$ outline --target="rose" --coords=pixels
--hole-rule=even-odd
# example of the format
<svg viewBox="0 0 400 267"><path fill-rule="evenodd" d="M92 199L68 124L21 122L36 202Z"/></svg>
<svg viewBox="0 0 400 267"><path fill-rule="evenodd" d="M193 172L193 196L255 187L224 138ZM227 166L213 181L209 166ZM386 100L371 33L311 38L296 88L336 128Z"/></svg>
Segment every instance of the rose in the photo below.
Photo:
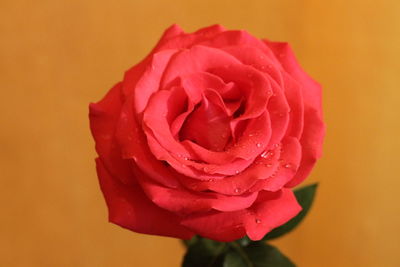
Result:
<svg viewBox="0 0 400 267"><path fill-rule="evenodd" d="M259 240L268 232L293 218L301 209L290 189L300 183L310 172L316 160L320 156L324 129L322 119L320 86L309 77L299 66L288 44L256 39L245 31L229 31L218 25L205 28L191 34L184 33L178 26L174 25L166 31L153 51L141 62L126 72L123 81L116 84L100 102L90 105L90 124L99 157L96 161L100 185L108 206L110 221L136 232L189 239L195 234L219 241L232 241L247 235L253 240Z"/></svg>

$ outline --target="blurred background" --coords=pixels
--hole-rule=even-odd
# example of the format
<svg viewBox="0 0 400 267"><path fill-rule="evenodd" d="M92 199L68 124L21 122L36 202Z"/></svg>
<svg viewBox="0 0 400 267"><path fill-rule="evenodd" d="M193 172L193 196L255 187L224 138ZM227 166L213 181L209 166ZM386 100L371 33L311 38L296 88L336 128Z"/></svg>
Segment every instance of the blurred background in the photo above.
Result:
<svg viewBox="0 0 400 267"><path fill-rule="evenodd" d="M188 32L218 22L230 29L247 29L252 35L291 43L302 65L324 88L324 112L328 129L322 158L307 182L320 181L320 187L314 207L302 225L292 233L274 243L301 267L391 267L400 266L399 244L400 210L399 176L400 126L399 106L400 90L400 2L396 0L338 0L332 1L310 0L238 0L234 1L142 0L105 1L101 0L40 0L34 1L0 0L0 210L0 266L127 266L172 267L179 266L184 249L176 239L136 234L108 223L106 207L98 185L94 164L95 150L88 124L88 102L99 100L111 86L122 78L124 71L147 55L162 33L170 24L177 23Z"/></svg>

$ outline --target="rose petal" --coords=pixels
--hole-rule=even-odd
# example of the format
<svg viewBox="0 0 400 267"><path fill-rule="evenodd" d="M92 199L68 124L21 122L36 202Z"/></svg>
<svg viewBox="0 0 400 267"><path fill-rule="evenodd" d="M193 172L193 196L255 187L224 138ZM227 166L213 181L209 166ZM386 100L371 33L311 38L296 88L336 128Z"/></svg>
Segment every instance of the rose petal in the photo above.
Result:
<svg viewBox="0 0 400 267"><path fill-rule="evenodd" d="M115 130L120 114L122 104L121 83L118 83L112 88L102 100L96 103L91 103L89 107L89 115L91 132L95 140L97 153L104 163L109 172L110 172L117 177L123 182L127 184L133 183L128 163L123 160L120 149L115 139Z"/></svg>
<svg viewBox="0 0 400 267"><path fill-rule="evenodd" d="M197 192L189 191L183 188L175 189L167 188L159 185L153 182L144 176L139 175L138 179L147 196L157 205L165 209L181 215L188 215L194 213L211 211L209 210L213 209L226 212L240 210L250 207L256 199L258 193L248 193L238 196L230 196L208 192Z"/></svg>
<svg viewBox="0 0 400 267"><path fill-rule="evenodd" d="M302 145L302 160L297 175L286 185L289 187L294 187L307 177L314 165L317 159L321 156L322 150L322 143L325 132L325 126L322 119L321 94L321 86L311 78L304 71L298 63L290 46L286 43L281 43L265 41L265 43L269 46L281 63L284 69L296 80L302 85L302 93L304 101L304 128L300 142Z"/></svg>
<svg viewBox="0 0 400 267"><path fill-rule="evenodd" d="M241 64L238 60L229 54L221 50L209 47L196 45L189 49L183 50L175 55L171 60L168 66L165 71L161 84L161 88L165 88L168 84L172 82L178 77L193 73L207 71L211 68L216 68L228 65Z"/></svg>
<svg viewBox="0 0 400 267"><path fill-rule="evenodd" d="M263 153L255 160L253 164L243 171L233 176L227 177L223 179L216 179L209 181L201 181L187 177L181 176L177 176L177 177L183 185L191 190L200 191L211 191L228 195L240 195L247 191L255 184L259 181L265 179L270 179L270 176L275 173L280 163L278 160L281 152L280 147L275 147L271 150Z"/></svg>
<svg viewBox="0 0 400 267"><path fill-rule="evenodd" d="M140 233L167 236L185 239L189 239L195 234L179 223L180 218L172 213L160 208L147 199L147 198L138 185L129 186L120 184L117 180L112 177L105 167L100 159L96 159L97 169L101 189L105 197L109 212L109 219L110 221L123 227Z"/></svg>
<svg viewBox="0 0 400 267"><path fill-rule="evenodd" d="M133 159L140 169L149 177L166 186L174 188L180 186L174 175L164 164L156 159L152 154L147 145L146 138L133 113L134 109L133 102L133 95L127 99L122 108L121 115L116 132L116 138L121 148L123 158L128 159Z"/></svg>
<svg viewBox="0 0 400 267"><path fill-rule="evenodd" d="M301 146L297 138L290 137L286 137L282 142L280 150L280 156L278 161L278 168L271 174L269 178L258 181L256 185L252 187L249 191L252 192L257 192L261 190L271 191L275 191L279 190L289 181L293 178L297 171L301 160Z"/></svg>
<svg viewBox="0 0 400 267"><path fill-rule="evenodd" d="M223 47L221 49L227 52L232 55L243 63L243 64L251 66L255 68L260 71L264 72L274 79L276 83L277 83L281 86L283 84L282 80L282 76L281 72L282 68L281 66L273 56L268 56L264 54L263 50L252 46L240 45L235 46Z"/></svg>
<svg viewBox="0 0 400 267"><path fill-rule="evenodd" d="M157 45L157 50L153 52L169 49L180 49L189 48L201 42L214 38L214 36L226 30L220 25L212 25L201 29L193 33L185 33L182 31L177 35L172 38L162 38L161 44Z"/></svg>
<svg viewBox="0 0 400 267"><path fill-rule="evenodd" d="M285 135L294 137L299 138L301 137L303 131L304 121L304 107L302 93L301 85L292 78L286 73L282 73L283 77L284 87L284 91L288 104L290 107L290 113L288 125Z"/></svg>
<svg viewBox="0 0 400 267"><path fill-rule="evenodd" d="M230 121L230 117L227 113L224 103L216 91L208 89L203 92L203 100L198 108L193 111L187 119L181 130L180 135L180 140L190 140L204 147L213 151L224 151L225 148L231 136Z"/></svg>
<svg viewBox="0 0 400 267"><path fill-rule="evenodd" d="M231 31L225 31L217 35L213 38L209 40L203 42L200 44L220 48L225 48L231 46L248 46L256 48L261 50L265 56L273 60L275 60L274 54L271 51L262 41L249 34L246 30L233 30Z"/></svg>
<svg viewBox="0 0 400 267"><path fill-rule="evenodd" d="M136 113L141 113L145 108L152 94L159 90L161 78L170 59L176 52L176 50L164 50L153 55L144 72L141 77L136 84L134 93L135 95L135 107Z"/></svg>
<svg viewBox="0 0 400 267"><path fill-rule="evenodd" d="M199 235L203 237L222 242L231 242L244 237L246 233L243 226L243 218L247 212L246 210L239 210L241 211L228 212L224 212L212 211L204 213L197 215L193 215L189 216L181 221L181 224Z"/></svg>
<svg viewBox="0 0 400 267"><path fill-rule="evenodd" d="M250 211L244 219L244 227L249 238L254 241L260 240L270 231L275 228L284 224L298 214L302 208L298 203L293 193L290 189L282 189L282 190L274 193L266 192L260 192L258 202L248 209Z"/></svg>

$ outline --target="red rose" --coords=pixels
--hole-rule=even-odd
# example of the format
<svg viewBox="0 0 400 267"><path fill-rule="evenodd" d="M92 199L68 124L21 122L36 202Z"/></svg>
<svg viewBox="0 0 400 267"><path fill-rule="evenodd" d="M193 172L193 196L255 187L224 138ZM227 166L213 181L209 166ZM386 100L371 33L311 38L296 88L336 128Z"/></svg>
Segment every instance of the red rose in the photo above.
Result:
<svg viewBox="0 0 400 267"><path fill-rule="evenodd" d="M269 231L283 224L296 215L301 210L290 188L300 183L310 172L316 160L320 157L324 128L322 119L320 86L300 68L288 44L256 39L245 31L229 31L218 25L205 28L191 34L184 33L176 24L166 31L153 51L141 62L126 72L123 81L116 84L100 102L90 105L90 124L99 157L96 161L100 184L108 206L110 221L136 232L188 239L196 234L219 241L232 241L247 235L253 240L259 240Z"/></svg>

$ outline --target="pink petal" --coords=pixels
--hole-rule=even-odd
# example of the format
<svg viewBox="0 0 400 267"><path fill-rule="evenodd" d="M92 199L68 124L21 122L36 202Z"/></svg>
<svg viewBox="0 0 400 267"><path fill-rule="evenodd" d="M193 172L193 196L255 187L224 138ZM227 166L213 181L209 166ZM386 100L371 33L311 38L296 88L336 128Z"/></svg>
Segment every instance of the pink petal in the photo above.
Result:
<svg viewBox="0 0 400 267"><path fill-rule="evenodd" d="M234 241L241 238L245 235L245 231L243 225L243 218L247 212L246 210L242 210L238 211L230 212L225 212L211 211L206 213L202 213L198 215L189 216L181 221L181 224L199 235L203 237L222 242L229 242Z"/></svg>
<svg viewBox="0 0 400 267"><path fill-rule="evenodd" d="M156 46L156 51L159 51L169 49L180 49L189 48L197 44L207 40L212 39L217 35L226 30L220 25L213 25L208 27L203 28L193 33L183 33L182 31L177 35L171 38L165 39L167 38L162 38L161 44Z"/></svg>
<svg viewBox="0 0 400 267"><path fill-rule="evenodd" d="M271 150L263 153L255 160L253 164L243 171L233 176L226 177L223 179L216 179L209 181L200 181L198 180L180 176L177 177L184 186L192 190L199 191L205 191L207 190L228 195L240 195L247 191L255 184L265 179L269 179L276 172L279 165L279 160L281 151L280 147L275 147ZM261 190L262 186L258 189Z"/></svg>
<svg viewBox="0 0 400 267"><path fill-rule="evenodd" d="M230 121L230 117L227 113L223 101L216 91L208 89L203 92L203 100L198 108L193 111L187 119L180 133L180 140L189 140L193 141L207 149L214 151L224 151L225 148L231 136Z"/></svg>
<svg viewBox="0 0 400 267"><path fill-rule="evenodd" d="M161 87L164 88L170 83L174 81L176 78L187 75L192 73L208 71L211 68L216 68L226 66L228 65L241 64L239 61L229 54L221 50L209 47L196 45L189 49L183 50L175 55L171 60L165 72L162 80Z"/></svg>
<svg viewBox="0 0 400 267"><path fill-rule="evenodd" d="M147 176L164 185L174 188L179 186L179 182L175 179L174 173L165 166L153 156L147 145L146 138L141 127L139 126L133 113L134 109L133 102L133 96L131 96L125 102L121 112L121 115L116 132L116 137L120 147L121 147L123 159L133 159L138 166Z"/></svg>
<svg viewBox="0 0 400 267"><path fill-rule="evenodd" d="M128 163L122 159L121 151L115 139L115 132L120 115L122 102L121 83L118 83L112 88L102 100L97 103L91 103L89 107L89 115L91 131L96 143L96 150L99 156L103 161L107 169L124 183L129 184L133 182Z"/></svg>
<svg viewBox="0 0 400 267"><path fill-rule="evenodd" d="M238 45L236 46L232 46L224 47L220 48L225 51L234 56L244 64L251 66L267 74L271 77L280 85L282 85L282 77L281 72L282 68L278 61L276 60L274 56L268 56L260 49L252 46Z"/></svg>
<svg viewBox="0 0 400 267"><path fill-rule="evenodd" d="M153 55L144 72L138 81L135 87L134 93L135 97L135 107L136 113L141 113L145 108L152 94L153 94L159 90L161 78L170 59L176 52L176 50L164 50L166 51L159 52Z"/></svg>
<svg viewBox="0 0 400 267"><path fill-rule="evenodd" d="M185 239L189 239L195 234L179 223L180 218L172 213L160 208L147 199L146 195L142 191L138 185L127 186L118 182L107 170L100 159L96 159L97 169L101 189L105 197L109 212L109 219L110 221L123 227L140 233L167 236Z"/></svg>
<svg viewBox="0 0 400 267"><path fill-rule="evenodd" d="M293 193L290 189L283 189L275 193L264 192L260 192L258 202L248 209L250 211L244 219L244 227L249 238L254 241L260 240L269 232L273 229L282 225L298 214L302 208L298 203Z"/></svg>
<svg viewBox="0 0 400 267"><path fill-rule="evenodd" d="M286 136L290 136L300 138L302 134L303 130L304 122L304 101L303 101L301 85L292 78L286 73L282 73L284 80L284 92L287 100L290 107L290 113L288 126L286 132Z"/></svg>
<svg viewBox="0 0 400 267"><path fill-rule="evenodd" d="M321 95L321 89L320 85L307 75L298 63L290 46L286 43L280 43L265 41L265 43L269 46L281 63L284 69L297 81L302 85L302 92L304 103L304 128L300 142L302 145L303 150L302 152L303 156L300 168L294 179L287 184L288 188L295 186L305 179L311 171L317 159L321 156L322 150L322 143L325 133L325 126L322 118Z"/></svg>
<svg viewBox="0 0 400 267"><path fill-rule="evenodd" d="M261 190L271 191L275 191L279 190L284 187L285 184L293 178L297 171L300 164L301 158L301 146L297 138L290 137L286 137L282 142L280 150L280 156L277 162L278 166L268 179L258 180L257 184L250 189L250 192L257 192Z"/></svg>
<svg viewBox="0 0 400 267"><path fill-rule="evenodd" d="M174 189L163 187L153 182L144 176L139 176L138 179L147 196L157 205L162 208L181 215L188 215L194 213L211 211L209 210L214 209L220 211L232 211L241 210L250 207L256 199L258 193L248 193L238 196L230 196L208 192L196 192L185 190L184 188Z"/></svg>

